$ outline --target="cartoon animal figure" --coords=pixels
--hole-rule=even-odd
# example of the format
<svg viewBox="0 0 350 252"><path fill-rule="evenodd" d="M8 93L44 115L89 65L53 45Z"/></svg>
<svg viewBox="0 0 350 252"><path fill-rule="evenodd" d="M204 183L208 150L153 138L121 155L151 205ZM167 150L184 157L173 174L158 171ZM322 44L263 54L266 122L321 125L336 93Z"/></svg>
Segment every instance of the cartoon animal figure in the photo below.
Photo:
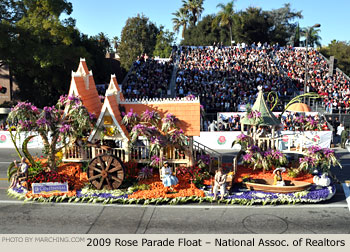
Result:
<svg viewBox="0 0 350 252"><path fill-rule="evenodd" d="M319 186L325 187L330 185L331 181L329 177L328 177L326 173L323 173L321 176L315 175L313 178L314 185L315 184Z"/></svg>

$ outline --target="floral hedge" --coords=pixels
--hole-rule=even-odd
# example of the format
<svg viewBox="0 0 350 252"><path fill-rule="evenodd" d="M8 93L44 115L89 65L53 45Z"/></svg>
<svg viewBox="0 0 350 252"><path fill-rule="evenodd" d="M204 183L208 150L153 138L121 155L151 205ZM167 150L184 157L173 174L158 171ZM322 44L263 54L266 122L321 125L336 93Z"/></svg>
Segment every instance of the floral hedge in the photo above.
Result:
<svg viewBox="0 0 350 252"><path fill-rule="evenodd" d="M64 193L46 196L41 196L33 197L33 195L29 194L25 188L21 187L16 187L18 188L8 189L8 196L26 201L51 202L64 202L62 201L73 203L96 203L111 204L115 203L124 204L142 204L146 205L151 204L183 204L193 202L191 203L213 202L213 195L209 191L203 190L205 196L203 197L196 196L169 198L154 198L150 199L140 198L131 198L128 196L133 193L133 189L123 190L95 190L84 188L85 189L75 191L75 193L64 194ZM223 200L215 201L216 203L248 205L259 204L285 204L308 203L317 203L323 201L328 200L334 196L336 190L334 185L326 187L319 187L313 186L308 190L299 192L283 194L279 193L272 193L256 191L252 191L236 192L230 195L225 196Z"/></svg>

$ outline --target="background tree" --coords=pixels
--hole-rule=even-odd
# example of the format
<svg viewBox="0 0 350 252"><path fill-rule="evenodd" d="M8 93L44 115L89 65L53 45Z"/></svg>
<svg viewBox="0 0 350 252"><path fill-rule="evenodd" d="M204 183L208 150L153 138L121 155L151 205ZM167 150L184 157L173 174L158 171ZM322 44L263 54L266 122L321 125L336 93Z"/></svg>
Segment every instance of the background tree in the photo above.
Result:
<svg viewBox="0 0 350 252"><path fill-rule="evenodd" d="M343 72L349 76L350 74L350 42L344 41L342 41L332 40L330 44L327 46L320 48L320 52L327 57L334 56L337 60L337 65Z"/></svg>
<svg viewBox="0 0 350 252"><path fill-rule="evenodd" d="M188 15L187 11L183 8L180 8L179 10L174 13L171 14L175 16L176 17L172 18L173 25L173 29L177 34L182 26L182 39L184 39L184 35L185 33L189 22Z"/></svg>
<svg viewBox="0 0 350 252"><path fill-rule="evenodd" d="M204 10L203 5L204 0L183 0L183 8L189 12L189 18L191 25L195 26L200 18L201 15L203 11Z"/></svg>
<svg viewBox="0 0 350 252"><path fill-rule="evenodd" d="M105 53L110 52L111 48L111 46L110 39L109 39L107 34L105 34L102 32L101 32L96 36L95 37L95 38L98 42L99 46L103 49Z"/></svg>
<svg viewBox="0 0 350 252"><path fill-rule="evenodd" d="M321 38L319 35L320 29L315 28L311 28L307 27L302 29L302 34L304 38L305 36L304 45L305 47L306 43L306 35L308 35L308 44L310 47L314 47L316 45L317 47L321 47Z"/></svg>
<svg viewBox="0 0 350 252"><path fill-rule="evenodd" d="M164 27L162 27L161 25L159 34L157 35L157 39L154 52L153 53L154 56L158 56L161 58L169 58L172 51L172 44L175 42L174 33L169 31L170 30L163 31Z"/></svg>
<svg viewBox="0 0 350 252"><path fill-rule="evenodd" d="M118 36L115 36L114 38L113 36L112 43L114 49L114 52L116 52L120 43L120 38Z"/></svg>
<svg viewBox="0 0 350 252"><path fill-rule="evenodd" d="M231 1L225 5L221 3L216 6L222 9L217 13L215 20L214 18L213 26L217 26L218 24L222 27L228 28L230 36L230 44L233 39L232 32L232 28L234 20L234 1Z"/></svg>
<svg viewBox="0 0 350 252"><path fill-rule="evenodd" d="M269 30L271 26L268 19L268 15L259 8L254 7L250 7L243 11L239 12L236 16L234 29L233 30L235 39L239 42L244 42L250 44L254 42L269 42Z"/></svg>
<svg viewBox="0 0 350 252"><path fill-rule="evenodd" d="M281 45L285 45L290 40L293 35L296 35L296 30L298 26L298 22L293 21L297 19L303 18L301 11L296 11L291 9L290 3L286 3L283 7L269 11L264 11L265 15L267 15L268 19L268 25L270 26L269 31L269 40L266 42L274 43L278 43Z"/></svg>
<svg viewBox="0 0 350 252"><path fill-rule="evenodd" d="M291 43L294 47L298 47L300 46L300 42L301 32L299 24L298 24L295 30L295 32L293 36L291 38Z"/></svg>
<svg viewBox="0 0 350 252"><path fill-rule="evenodd" d="M28 100L40 107L47 105L52 105L55 100L62 94L67 93L71 76L71 71L76 69L79 62L80 57L86 58L89 68L93 70L96 81L102 83L108 82L109 75L108 68L105 67L105 59L106 45L94 37L89 37L79 32L75 26L75 20L71 18L61 19L61 14L65 13L69 16L72 11L72 4L64 0L21 0L17 1L7 0L0 3L0 57L3 61L3 64L9 65L11 72L19 86L19 92L15 94L18 99L23 100Z"/></svg>
<svg viewBox="0 0 350 252"><path fill-rule="evenodd" d="M154 49L156 44L157 36L159 32L158 27L154 23L150 22L148 18L143 15L138 15L135 17L127 19L126 24L122 29L121 40L118 50L122 67L128 70L137 57L145 53L152 57Z"/></svg>
<svg viewBox="0 0 350 252"><path fill-rule="evenodd" d="M201 21L198 22L197 26L192 26L186 30L184 39L181 42L182 45L193 45L197 46L208 45L213 45L214 42L217 43L222 41L224 44L229 45L230 43L230 38L226 30L222 29L218 26L213 26L214 18L215 20L215 15L213 14L211 15L207 15L203 17Z"/></svg>

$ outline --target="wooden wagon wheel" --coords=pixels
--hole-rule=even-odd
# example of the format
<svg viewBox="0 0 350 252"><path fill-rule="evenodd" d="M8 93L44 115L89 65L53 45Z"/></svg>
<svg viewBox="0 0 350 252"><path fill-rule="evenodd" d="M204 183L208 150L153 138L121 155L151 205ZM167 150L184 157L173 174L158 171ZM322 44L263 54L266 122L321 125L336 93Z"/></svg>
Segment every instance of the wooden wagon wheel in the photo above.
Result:
<svg viewBox="0 0 350 252"><path fill-rule="evenodd" d="M99 190L105 188L110 190L113 189L117 189L121 185L124 178L125 171L124 170L124 166L121 160L113 155L107 154L102 154L97 156L91 160L89 164L87 173L89 181Z"/></svg>

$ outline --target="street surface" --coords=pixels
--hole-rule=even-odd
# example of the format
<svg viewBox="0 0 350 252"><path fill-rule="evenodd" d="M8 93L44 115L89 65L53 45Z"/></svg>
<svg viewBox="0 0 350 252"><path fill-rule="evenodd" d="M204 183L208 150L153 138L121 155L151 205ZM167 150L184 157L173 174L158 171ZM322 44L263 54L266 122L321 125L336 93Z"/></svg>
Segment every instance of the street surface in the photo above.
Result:
<svg viewBox="0 0 350 252"><path fill-rule="evenodd" d="M247 206L208 204L192 204L172 206L110 205L94 204L52 203L25 203L8 197L6 192L8 185L6 177L6 171L10 162L18 158L13 149L0 149L0 234L45 234L56 233L73 234L77 233L86 234L115 234L119 233L158 234L164 233L177 234L188 234L192 233L205 234L255 234L277 234L324 234L335 233L350 234L350 213L341 185L337 186L337 194L329 201L318 204L309 204L270 206ZM337 148L336 152L341 158L343 169L336 168L333 172L341 182L350 178L350 151ZM40 150L30 150L33 155L41 155ZM232 157L225 157L227 161Z"/></svg>

